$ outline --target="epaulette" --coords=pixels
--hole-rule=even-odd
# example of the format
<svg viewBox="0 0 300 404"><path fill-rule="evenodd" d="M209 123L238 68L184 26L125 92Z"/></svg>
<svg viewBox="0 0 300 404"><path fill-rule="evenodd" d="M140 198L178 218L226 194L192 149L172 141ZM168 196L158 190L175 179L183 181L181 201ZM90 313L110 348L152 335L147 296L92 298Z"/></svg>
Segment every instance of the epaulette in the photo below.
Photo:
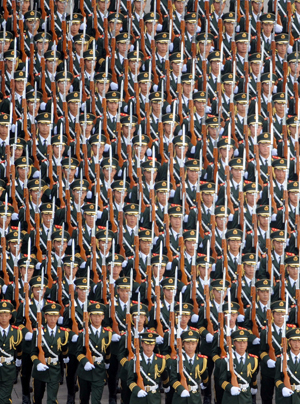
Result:
<svg viewBox="0 0 300 404"><path fill-rule="evenodd" d="M252 234L252 230L251 230L246 233L248 234Z"/></svg>
<svg viewBox="0 0 300 404"><path fill-rule="evenodd" d="M224 257L222 256L217 256L217 259L222 259Z"/></svg>
<svg viewBox="0 0 300 404"><path fill-rule="evenodd" d="M47 299L47 303L54 304L56 304L54 301L50 300Z"/></svg>
<svg viewBox="0 0 300 404"><path fill-rule="evenodd" d="M199 331L197 328L191 327L189 328L194 331Z"/></svg>
<svg viewBox="0 0 300 404"><path fill-rule="evenodd" d="M160 358L165 359L165 356L160 354L156 354L156 356Z"/></svg>
<svg viewBox="0 0 300 404"><path fill-rule="evenodd" d="M104 330L109 332L113 332L112 328L108 327L104 327Z"/></svg>
<svg viewBox="0 0 300 404"><path fill-rule="evenodd" d="M126 334L126 331L121 331L120 334L122 336Z"/></svg>
<svg viewBox="0 0 300 404"><path fill-rule="evenodd" d="M283 79L282 78L278 78L278 81L283 81Z"/></svg>
<svg viewBox="0 0 300 404"><path fill-rule="evenodd" d="M248 331L246 328L238 326L239 331L240 330L244 330Z"/></svg>
<svg viewBox="0 0 300 404"><path fill-rule="evenodd" d="M252 97L251 100L256 100L257 97Z"/></svg>
<svg viewBox="0 0 300 404"><path fill-rule="evenodd" d="M280 207L276 210L283 210L283 207Z"/></svg>
<svg viewBox="0 0 300 404"><path fill-rule="evenodd" d="M237 143L242 144L245 142L242 140ZM249 161L251 161L250 159Z"/></svg>
<svg viewBox="0 0 300 404"><path fill-rule="evenodd" d="M16 329L20 329L18 326L12 325L12 328Z"/></svg>
<svg viewBox="0 0 300 404"><path fill-rule="evenodd" d="M198 357L208 359L208 357L204 355L198 354Z"/></svg>
<svg viewBox="0 0 300 404"><path fill-rule="evenodd" d="M294 324L286 324L287 327L292 328L296 328L296 325Z"/></svg>
<svg viewBox="0 0 300 404"><path fill-rule="evenodd" d="M190 209L196 209L196 206L191 206Z"/></svg>
<svg viewBox="0 0 300 404"><path fill-rule="evenodd" d="M63 331L65 331L70 332L71 330L67 328L62 327L58 327Z"/></svg>
<svg viewBox="0 0 300 404"><path fill-rule="evenodd" d="M247 354L251 357L253 357L258 359L258 356L248 353L250 354Z"/></svg>
<svg viewBox="0 0 300 404"><path fill-rule="evenodd" d="M207 233L203 233L206 235L210 235L210 232L205 232Z"/></svg>

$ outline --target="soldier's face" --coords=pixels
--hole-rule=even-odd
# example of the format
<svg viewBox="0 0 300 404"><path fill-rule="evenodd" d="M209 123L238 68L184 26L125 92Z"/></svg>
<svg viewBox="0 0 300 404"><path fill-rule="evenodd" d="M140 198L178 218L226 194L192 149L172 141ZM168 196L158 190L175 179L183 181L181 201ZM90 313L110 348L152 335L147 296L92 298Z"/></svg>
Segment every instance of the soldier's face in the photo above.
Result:
<svg viewBox="0 0 300 404"><path fill-rule="evenodd" d="M42 213L42 221L45 226L45 227L50 228L52 216L52 214L48 213Z"/></svg>
<svg viewBox="0 0 300 404"><path fill-rule="evenodd" d="M12 314L10 313L0 313L0 326L3 328L7 328L9 324L10 320L12 316Z"/></svg>
<svg viewBox="0 0 300 404"><path fill-rule="evenodd" d="M202 116L205 110L206 103L205 102L195 101L194 100L194 105L196 108L197 113L201 116Z"/></svg>
<svg viewBox="0 0 300 404"><path fill-rule="evenodd" d="M270 91L270 94L274 93L273 92L275 83L268 82L264 82L263 84L262 82L262 87L264 94L268 96Z"/></svg>
<svg viewBox="0 0 300 404"><path fill-rule="evenodd" d="M277 51L278 49L278 54L282 57L284 57L286 53L287 47L287 43L279 43L276 45Z"/></svg>
<svg viewBox="0 0 300 404"><path fill-rule="evenodd" d="M109 174L110 170L105 168L104 170L103 168L103 171L104 177L106 181L109 181L109 177L110 178L112 182L113 180L113 179L117 171L116 168L112 168L111 173L111 175Z"/></svg>
<svg viewBox="0 0 300 404"><path fill-rule="evenodd" d="M291 73L293 76L296 72L297 76L299 76L300 68L299 64L298 63L297 72L296 69L296 63L289 63L290 69L291 69Z"/></svg>
<svg viewBox="0 0 300 404"><path fill-rule="evenodd" d="M299 267L293 267L289 265L288 267L287 265L287 271L292 279L295 280L299 279L298 278L298 275Z"/></svg>
<svg viewBox="0 0 300 404"><path fill-rule="evenodd" d="M183 343L183 347L185 351L188 356L192 355L196 352L197 344L198 346L198 341L184 341Z"/></svg>
<svg viewBox="0 0 300 404"><path fill-rule="evenodd" d="M221 217L217 216L216 219L216 223L219 230L223 231L223 229L224 227L226 231L228 221L228 217L226 220L225 217Z"/></svg>
<svg viewBox="0 0 300 404"><path fill-rule="evenodd" d="M69 90L71 86L71 82L69 81L60 81L57 83L59 91L62 94L68 94Z"/></svg>
<svg viewBox="0 0 300 404"><path fill-rule="evenodd" d="M221 65L218 61L212 61L210 62L211 66L211 72L216 76L218 76L220 68L220 64Z"/></svg>
<svg viewBox="0 0 300 404"><path fill-rule="evenodd" d="M190 97L191 92L193 92L194 88L195 87L190 84L192 83L183 83L182 86L184 95L188 97Z"/></svg>
<svg viewBox="0 0 300 404"><path fill-rule="evenodd" d="M145 24L147 33L149 33L151 36L152 32L153 24L152 22L148 22ZM154 25L154 33L156 33L157 25L158 27L158 23L157 21Z"/></svg>
<svg viewBox="0 0 300 404"><path fill-rule="evenodd" d="M44 49L44 53L45 52L48 50L49 46L49 42L44 41L46 42L43 45L43 42L36 42L36 47L39 54L41 54L43 49Z"/></svg>
<svg viewBox="0 0 300 404"><path fill-rule="evenodd" d="M181 216L170 216L170 223L172 228L177 232L179 232L181 228Z"/></svg>
<svg viewBox="0 0 300 404"><path fill-rule="evenodd" d="M222 4L222 6L220 2L213 2L214 7L215 9L215 13L218 14L219 14L220 10L220 8L222 13L224 9L226 4L226 1L223 1Z"/></svg>
<svg viewBox="0 0 300 404"><path fill-rule="evenodd" d="M298 200L298 192L289 192L288 195L290 201L293 206L297 206Z"/></svg>
<svg viewBox="0 0 300 404"><path fill-rule="evenodd" d="M38 123L38 129L41 136L47 138L50 133L50 125L46 123Z"/></svg>
<svg viewBox="0 0 300 404"><path fill-rule="evenodd" d="M61 145L61 147L58 145L53 145L53 153L56 158L62 157L63 154L65 150L65 145Z"/></svg>
<svg viewBox="0 0 300 404"><path fill-rule="evenodd" d="M42 198L43 194L43 192L41 188L40 193L38 189L34 189L29 191L31 198L33 202L33 203L38 204L39 204Z"/></svg>
<svg viewBox="0 0 300 404"><path fill-rule="evenodd" d="M34 268L32 267L28 267L28 268L27 272L28 282L30 281L32 277L34 272ZM26 268L27 267L24 266L20 267L19 271L22 278L24 281L26 274ZM16 244L17 246L17 243L13 243Z"/></svg>
<svg viewBox="0 0 300 404"><path fill-rule="evenodd" d="M225 161L227 157L227 148L220 148L219 151L219 153L223 161ZM233 155L233 149L231 146L228 151L228 160L230 161Z"/></svg>
<svg viewBox="0 0 300 404"><path fill-rule="evenodd" d="M180 158L185 158L186 154L188 150L188 146L185 146L185 147L181 145L182 146L176 145L175 144L175 148L176 156Z"/></svg>
<svg viewBox="0 0 300 404"><path fill-rule="evenodd" d="M40 24L39 20L31 21L27 21L26 19L25 23L27 28L31 33L35 32L38 28L39 26L39 22Z"/></svg>
<svg viewBox="0 0 300 404"><path fill-rule="evenodd" d="M30 1L25 0L24 2L23 0L21 11L23 15L28 11L29 11Z"/></svg>
<svg viewBox="0 0 300 404"><path fill-rule="evenodd" d="M200 278L204 280L207 273L208 280L210 278L210 274L212 270L212 267L210 266L207 267L207 271L205 266L199 265L198 268L198 273L200 274ZM217 290L214 291L218 292Z"/></svg>
<svg viewBox="0 0 300 404"><path fill-rule="evenodd" d="M104 318L104 315L102 314L90 314L90 320L92 325L97 329L100 327L102 322Z"/></svg>
<svg viewBox="0 0 300 404"><path fill-rule="evenodd" d="M67 2L65 2L57 1L56 3L57 11L61 14L63 14L66 10L66 8Z"/></svg>
<svg viewBox="0 0 300 404"><path fill-rule="evenodd" d="M167 123L163 125L165 134L166 134L168 138L172 132L172 124ZM176 128L176 125L174 123L173 128L173 134Z"/></svg>
<svg viewBox="0 0 300 404"><path fill-rule="evenodd" d="M153 265L152 268L153 272L153 276L156 278L157 278L158 272L159 271L159 280L161 280L165 272L166 267L165 266L161 266L160 271L159 270L159 269L158 265Z"/></svg>
<svg viewBox="0 0 300 404"><path fill-rule="evenodd" d="M232 252L235 256L239 251L241 243L241 240L228 240L228 244L230 252Z"/></svg>
<svg viewBox="0 0 300 404"><path fill-rule="evenodd" d="M75 43L75 49L77 54L80 55L81 55L81 50L83 50L83 54L88 48L88 43L86 42L82 43L84 44L82 45L81 41L80 43Z"/></svg>
<svg viewBox="0 0 300 404"><path fill-rule="evenodd" d="M175 1L174 3L176 11L180 14L182 14L184 9L184 5L185 3L181 1Z"/></svg>
<svg viewBox="0 0 300 404"><path fill-rule="evenodd" d="M251 125L249 126L250 130L251 137L253 137L254 138L256 134L258 136L262 131L262 125L260 124L257 125Z"/></svg>
<svg viewBox="0 0 300 404"><path fill-rule="evenodd" d="M94 156L97 156L97 148L99 151L98 152L98 156L101 160L104 151L105 145L101 144L99 148L100 149L98 149L97 145L92 145L92 149Z"/></svg>
<svg viewBox="0 0 300 404"><path fill-rule="evenodd" d="M112 243L112 240L108 239L106 249L105 248L106 241L104 240L100 240L99 243L99 247L101 251L103 254L106 253L106 256L109 251L110 251Z"/></svg>
<svg viewBox="0 0 300 404"><path fill-rule="evenodd" d="M291 347L292 352L296 355L298 355L300 351L300 340L289 340L289 343Z"/></svg>
<svg viewBox="0 0 300 404"><path fill-rule="evenodd" d="M269 220L268 216L263 216L259 215L258 218L259 224L260 222L260 226L265 232L268 228L269 224Z"/></svg>
<svg viewBox="0 0 300 404"><path fill-rule="evenodd" d="M146 344L146 343L142 341L141 344L141 345L146 356L151 357L153 353L155 346L155 344Z"/></svg>
<svg viewBox="0 0 300 404"><path fill-rule="evenodd" d="M234 344L235 348L237 353L242 356L243 355L245 354L248 344L248 342L247 340L243 341L236 341L235 339Z"/></svg>
<svg viewBox="0 0 300 404"><path fill-rule="evenodd" d="M134 146L134 151L136 156L141 158L142 160L145 154L147 149L147 145L143 145L139 146L140 145L136 144Z"/></svg>
<svg viewBox="0 0 300 404"><path fill-rule="evenodd" d="M103 96L104 84L105 83L97 82L97 88L100 95ZM105 94L107 93L110 85L110 82L107 82L105 86Z"/></svg>
<svg viewBox="0 0 300 404"><path fill-rule="evenodd" d="M129 50L130 46L131 45L126 45L126 41L125 43L121 42L118 42L116 45L117 48L119 52L122 56L125 56L126 50L126 46Z"/></svg>
<svg viewBox="0 0 300 404"><path fill-rule="evenodd" d="M186 28L188 32L190 35L194 35L195 31L195 24L190 22L186 22Z"/></svg>
<svg viewBox="0 0 300 404"><path fill-rule="evenodd" d="M242 171L238 169L232 168L231 171L232 176L234 180L238 183L241 181Z"/></svg>
<svg viewBox="0 0 300 404"><path fill-rule="evenodd" d="M61 240L57 241L59 240L54 240L53 243L53 247L55 252L59 257L60 253L60 248L62 244L62 250L61 255L63 256L67 247L67 241L63 241L63 245L61 242Z"/></svg>
<svg viewBox="0 0 300 404"><path fill-rule="evenodd" d="M220 304L222 299L222 294L223 294L223 302L226 296L227 290L226 290L224 294L221 290L216 289L212 289L212 290L214 297L214 298L218 304ZM204 277L203 278L204 280Z"/></svg>
<svg viewBox="0 0 300 404"><path fill-rule="evenodd" d="M80 104L77 102L69 102L68 105L69 112L74 116L76 117L78 113L78 109Z"/></svg>
<svg viewBox="0 0 300 404"><path fill-rule="evenodd" d="M259 153L263 158L267 159L270 155L270 144L266 143L259 143L258 145Z"/></svg>
<svg viewBox="0 0 300 404"><path fill-rule="evenodd" d="M99 9L102 13L104 13L106 8L108 9L110 5L110 0L106 1L108 2L102 1L98 1L98 5Z"/></svg>
<svg viewBox="0 0 300 404"><path fill-rule="evenodd" d="M232 36L234 29L234 23L230 22L225 22L224 24L226 33L230 36Z"/></svg>
<svg viewBox="0 0 300 404"><path fill-rule="evenodd" d="M97 60L89 60L85 59L84 64L85 62L85 68L88 73L92 73L90 72L95 71L96 61Z"/></svg>
<svg viewBox="0 0 300 404"><path fill-rule="evenodd" d="M296 9L299 14L300 12L300 3L299 2L295 2L294 4Z"/></svg>
<svg viewBox="0 0 300 404"><path fill-rule="evenodd" d="M76 290L76 291L78 295L78 299L82 302L84 302L86 298L86 289L82 289L77 287Z"/></svg>
<svg viewBox="0 0 300 404"><path fill-rule="evenodd" d="M64 271L67 278L69 279L71 274L71 266L69 265L64 265ZM78 268L78 266L73 266L72 275L72 279L74 279L76 275Z"/></svg>
<svg viewBox="0 0 300 404"><path fill-rule="evenodd" d="M261 69L260 65L261 67L260 63L251 63L250 65L253 73L254 73L255 76L258 76L259 73Z"/></svg>
<svg viewBox="0 0 300 404"><path fill-rule="evenodd" d="M252 10L257 14L262 10L262 2L255 2L253 1L251 2L252 6ZM296 2L295 4L297 4Z"/></svg>
<svg viewBox="0 0 300 404"><path fill-rule="evenodd" d="M129 298L129 289L125 288L118 288L117 291L120 298L124 303L127 303Z"/></svg>
<svg viewBox="0 0 300 404"><path fill-rule="evenodd" d="M163 291L165 298L165 300L169 303L171 303L173 300L174 290L172 289L168 289L164 288Z"/></svg>
<svg viewBox="0 0 300 404"><path fill-rule="evenodd" d="M275 102L274 105L276 112L279 116L283 117L283 116L285 112L286 105L285 103L281 103Z"/></svg>
<svg viewBox="0 0 300 404"><path fill-rule="evenodd" d="M117 113L118 107L118 102L116 101L107 101L107 104L108 110L111 114L115 115Z"/></svg>
<svg viewBox="0 0 300 404"><path fill-rule="evenodd" d="M230 328L234 328L235 327L237 318L239 313L238 312L234 312L233 314L232 312L229 318L229 322ZM227 324L227 314L225 314L225 324Z"/></svg>
<svg viewBox="0 0 300 404"><path fill-rule="evenodd" d="M262 23L262 30L266 37L269 37L271 34L273 30L274 26L274 24L264 23Z"/></svg>
<svg viewBox="0 0 300 404"><path fill-rule="evenodd" d="M236 104L237 110L237 112L242 116L244 116L246 112L247 106L247 104L238 103Z"/></svg>
<svg viewBox="0 0 300 404"><path fill-rule="evenodd" d="M204 57L207 58L207 57L210 52L212 46L212 42L211 41L207 41L206 47L204 42L199 42L201 56L202 55L206 56ZM205 55L204 55L204 51L205 51Z"/></svg>
<svg viewBox="0 0 300 404"><path fill-rule="evenodd" d="M243 266L245 274L248 278L248 279L252 279L254 275L255 271L255 269L254 265L244 264Z"/></svg>
<svg viewBox="0 0 300 404"><path fill-rule="evenodd" d="M69 179L69 182L72 183L75 176L76 170L75 168L67 169L69 168L63 168L64 177L67 179Z"/></svg>
<svg viewBox="0 0 300 404"><path fill-rule="evenodd" d="M196 183L198 179L198 174L199 172L195 170L193 170L187 169L187 177L189 181L193 184L197 184Z"/></svg>
<svg viewBox="0 0 300 404"><path fill-rule="evenodd" d="M297 139L299 136L300 127L299 125L297 129L297 126L289 126L288 128L290 132L292 138L293 137L295 139Z"/></svg>
<svg viewBox="0 0 300 404"><path fill-rule="evenodd" d="M132 73L135 74L136 74L137 71L137 75L138 74L140 70L141 64L142 66L142 61L140 60L137 61L136 59L134 60L130 60L129 63L129 67Z"/></svg>
<svg viewBox="0 0 300 404"><path fill-rule="evenodd" d="M140 240L139 243L140 250L143 254L148 255L150 251L151 243L151 241L145 240Z"/></svg>
<svg viewBox="0 0 300 404"><path fill-rule="evenodd" d="M158 54L162 56L165 56L167 52L168 48L168 42L156 42L156 46Z"/></svg>
<svg viewBox="0 0 300 404"><path fill-rule="evenodd" d="M285 313L283 312L277 312L275 311L271 314L273 314L275 324L279 327L282 327L284 323L284 317Z"/></svg>
<svg viewBox="0 0 300 404"><path fill-rule="evenodd" d="M84 214L84 218L87 225L91 228L95 227L94 226L95 219L95 215L93 214L94 215L90 215Z"/></svg>
<svg viewBox="0 0 300 404"><path fill-rule="evenodd" d="M269 297L269 289L262 289L264 290L258 289L257 292L259 299L263 305L266 305L268 303Z"/></svg>
<svg viewBox="0 0 300 404"><path fill-rule="evenodd" d="M54 74L56 72L58 64L58 60L54 61L46 60L46 65L47 69L49 72Z"/></svg>
<svg viewBox="0 0 300 404"><path fill-rule="evenodd" d="M144 1L135 1L134 4L135 9L137 13L138 15L143 8L144 11L146 4L146 2Z"/></svg>
<svg viewBox="0 0 300 404"><path fill-rule="evenodd" d="M20 241L19 248L18 247L18 243L16 242L10 242L9 241L8 246L13 255L16 256L19 251L20 253L22 246L22 241Z"/></svg>
<svg viewBox="0 0 300 404"><path fill-rule="evenodd" d="M159 203L164 206L165 206L167 202L167 198L168 194L165 192L161 192L157 191L156 195Z"/></svg>
<svg viewBox="0 0 300 404"><path fill-rule="evenodd" d="M32 115L36 114L35 115L35 116L37 115L40 105L40 103L37 99L35 106L35 112L34 109L34 102L32 102L28 101L27 104L28 108L28 112Z"/></svg>
<svg viewBox="0 0 300 404"><path fill-rule="evenodd" d="M248 46L248 42L237 42L236 44L237 48L237 52L241 55L245 55L247 52Z"/></svg>
<svg viewBox="0 0 300 404"><path fill-rule="evenodd" d="M39 300L39 296L41 295L41 299L43 298L46 290L45 286L41 292L41 288L40 286L38 287L34 287L32 288L32 292L34 296L35 301L36 300Z"/></svg>
<svg viewBox="0 0 300 404"><path fill-rule="evenodd" d="M78 22L73 22L70 28L70 32L72 36L74 36L78 34L80 29L80 25L82 25Z"/></svg>
<svg viewBox="0 0 300 404"><path fill-rule="evenodd" d="M140 314L138 326L138 328L143 328L144 326L144 324L146 320L146 316L144 314ZM139 316L135 315L131 318L133 319L133 324L134 322L135 327L137 327L137 321L138 317Z"/></svg>
<svg viewBox="0 0 300 404"><path fill-rule="evenodd" d="M25 82L22 80L17 80L19 81L15 81L15 89L18 94L23 94L25 86Z"/></svg>
<svg viewBox="0 0 300 404"><path fill-rule="evenodd" d="M286 174L285 170L280 170L276 168L274 170L275 177L277 181L281 184L284 182L286 175Z"/></svg>
<svg viewBox="0 0 300 404"><path fill-rule="evenodd" d="M81 203L79 204L82 205L87 194L87 190L82 189L81 195L81 199L79 203L80 194L80 190L73 190L73 195L75 204Z"/></svg>
<svg viewBox="0 0 300 404"><path fill-rule="evenodd" d="M126 222L129 227L133 228L137 225L138 219L137 215L133 214L135 215L130 214L126 214L125 217Z"/></svg>
<svg viewBox="0 0 300 404"><path fill-rule="evenodd" d="M18 167L17 169L19 178L23 183L26 177L26 171L25 167ZM1 222L1 217L0 219L0 224Z"/></svg>
<svg viewBox="0 0 300 404"><path fill-rule="evenodd" d="M120 273L122 269L122 266L118 264L115 264L113 267L113 271L112 275L114 280L117 280L119 277ZM108 266L109 272L111 272L111 265Z"/></svg>
<svg viewBox="0 0 300 404"><path fill-rule="evenodd" d="M247 203L251 206L254 206L254 201L259 199L259 193L255 194L257 193L246 193L246 199Z"/></svg>
<svg viewBox="0 0 300 404"><path fill-rule="evenodd" d="M9 225L11 221L11 216L9 216L7 215L5 222L5 227L6 229ZM0 227L2 228L4 224L4 215L0 215Z"/></svg>
<svg viewBox="0 0 300 404"><path fill-rule="evenodd" d="M204 203L207 207L211 207L211 206L213 203L214 194L210 193L206 193L202 192L202 198Z"/></svg>
<svg viewBox="0 0 300 404"><path fill-rule="evenodd" d="M191 318L191 315L183 314L182 314L181 318L180 327L184 329L186 328ZM179 313L176 314L179 315ZM178 319L177 320L178 322Z"/></svg>
<svg viewBox="0 0 300 404"><path fill-rule="evenodd" d="M119 22L117 22L115 28L116 28L115 32L115 36L117 36L119 34L123 24ZM114 21L113 21L109 22L110 33L111 32L113 32L114 28Z"/></svg>

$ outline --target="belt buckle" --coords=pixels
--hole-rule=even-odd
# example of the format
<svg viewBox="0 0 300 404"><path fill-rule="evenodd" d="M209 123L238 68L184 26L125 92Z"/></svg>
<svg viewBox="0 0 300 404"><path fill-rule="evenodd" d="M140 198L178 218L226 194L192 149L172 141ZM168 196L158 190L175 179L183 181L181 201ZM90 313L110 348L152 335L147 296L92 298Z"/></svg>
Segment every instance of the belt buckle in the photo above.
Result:
<svg viewBox="0 0 300 404"><path fill-rule="evenodd" d="M148 392L150 391L150 386L145 386L145 391Z"/></svg>
<svg viewBox="0 0 300 404"><path fill-rule="evenodd" d="M152 390L152 393L155 394L156 392L156 390Z"/></svg>
<svg viewBox="0 0 300 404"><path fill-rule="evenodd" d="M11 362L6 362L7 365L11 365Z"/></svg>
<svg viewBox="0 0 300 404"><path fill-rule="evenodd" d="M5 362L5 358L3 357L1 357L1 363L4 363Z"/></svg>
<svg viewBox="0 0 300 404"><path fill-rule="evenodd" d="M53 365L56 366L58 362L53 362Z"/></svg>
<svg viewBox="0 0 300 404"><path fill-rule="evenodd" d="M47 359L47 364L50 365L51 363L51 359L49 356Z"/></svg>

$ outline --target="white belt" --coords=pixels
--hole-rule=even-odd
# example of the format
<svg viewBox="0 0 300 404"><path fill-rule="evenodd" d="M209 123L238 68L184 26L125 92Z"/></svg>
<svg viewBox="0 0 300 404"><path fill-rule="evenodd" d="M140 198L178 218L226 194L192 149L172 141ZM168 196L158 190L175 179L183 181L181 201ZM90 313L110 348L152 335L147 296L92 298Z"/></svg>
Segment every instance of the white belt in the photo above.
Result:
<svg viewBox="0 0 300 404"><path fill-rule="evenodd" d="M5 363L10 364L14 359L14 357L12 356L8 356L10 357L0 357L0 363Z"/></svg>
<svg viewBox="0 0 300 404"><path fill-rule="evenodd" d="M300 392L300 385L295 385L294 383L291 387L293 391Z"/></svg>
<svg viewBox="0 0 300 404"><path fill-rule="evenodd" d="M245 384L239 384L240 389L241 387L242 392L246 392L249 387L249 384L247 383Z"/></svg>
<svg viewBox="0 0 300 404"><path fill-rule="evenodd" d="M188 389L189 391L196 392L200 389L199 388L198 386L190 386L189 384Z"/></svg>
<svg viewBox="0 0 300 404"><path fill-rule="evenodd" d="M103 356L102 355L98 357L93 356L93 362L99 364L103 361Z"/></svg>
<svg viewBox="0 0 300 404"><path fill-rule="evenodd" d="M145 391L148 392L152 391L152 393L155 393L159 386L158 385L158 384L153 385L155 386L145 386Z"/></svg>
<svg viewBox="0 0 300 404"><path fill-rule="evenodd" d="M58 361L58 357L54 358L50 357L46 358L45 359L47 364L50 365L50 364L57 365Z"/></svg>

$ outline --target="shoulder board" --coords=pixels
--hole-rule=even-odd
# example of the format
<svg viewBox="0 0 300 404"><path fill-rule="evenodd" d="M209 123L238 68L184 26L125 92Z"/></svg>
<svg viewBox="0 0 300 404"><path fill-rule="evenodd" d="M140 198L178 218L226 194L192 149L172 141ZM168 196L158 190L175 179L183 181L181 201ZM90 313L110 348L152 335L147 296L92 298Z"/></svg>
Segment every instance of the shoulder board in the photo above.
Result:
<svg viewBox="0 0 300 404"><path fill-rule="evenodd" d="M284 140L280 139L279 138L278 143L282 143L283 141Z"/></svg>
<svg viewBox="0 0 300 404"><path fill-rule="evenodd" d="M252 234L252 230L248 231L247 230L247 234Z"/></svg>
<svg viewBox="0 0 300 404"><path fill-rule="evenodd" d="M198 357L208 359L208 357L204 355L198 354Z"/></svg>
<svg viewBox="0 0 300 404"><path fill-rule="evenodd" d="M156 358L157 357L164 359L165 359L165 356L160 354L156 354Z"/></svg>
<svg viewBox="0 0 300 404"><path fill-rule="evenodd" d="M69 307L69 304L67 304L63 307Z"/></svg>
<svg viewBox="0 0 300 404"><path fill-rule="evenodd" d="M113 330L109 327L104 327L104 330L109 332L113 332Z"/></svg>
<svg viewBox="0 0 300 404"><path fill-rule="evenodd" d="M18 326L12 325L12 328L16 329L20 329Z"/></svg>
<svg viewBox="0 0 300 404"><path fill-rule="evenodd" d="M287 327L292 328L296 328L296 325L294 324L286 324Z"/></svg>
<svg viewBox="0 0 300 404"><path fill-rule="evenodd" d="M198 331L198 329L193 327L190 327L190 329L194 331Z"/></svg>
<svg viewBox="0 0 300 404"><path fill-rule="evenodd" d="M120 334L121 336L126 335L126 331L122 331Z"/></svg>
<svg viewBox="0 0 300 404"><path fill-rule="evenodd" d="M266 254L262 254L262 256L260 257L265 258L266 256Z"/></svg>
<svg viewBox="0 0 300 404"><path fill-rule="evenodd" d="M70 332L71 330L67 328L59 327L62 331L65 331Z"/></svg>
<svg viewBox="0 0 300 404"><path fill-rule="evenodd" d="M247 329L239 326L238 327L239 330L244 330L249 331Z"/></svg>
<svg viewBox="0 0 300 404"><path fill-rule="evenodd" d="M207 235L210 235L210 232L206 232L203 234Z"/></svg>
<svg viewBox="0 0 300 404"><path fill-rule="evenodd" d="M247 354L251 357L253 357L258 359L258 356L248 353L250 354Z"/></svg>
<svg viewBox="0 0 300 404"><path fill-rule="evenodd" d="M280 207L276 210L283 210L283 207Z"/></svg>
<svg viewBox="0 0 300 404"><path fill-rule="evenodd" d="M191 206L190 209L196 209L196 206Z"/></svg>
<svg viewBox="0 0 300 404"><path fill-rule="evenodd" d="M222 259L224 257L222 256L217 256L217 259Z"/></svg>

